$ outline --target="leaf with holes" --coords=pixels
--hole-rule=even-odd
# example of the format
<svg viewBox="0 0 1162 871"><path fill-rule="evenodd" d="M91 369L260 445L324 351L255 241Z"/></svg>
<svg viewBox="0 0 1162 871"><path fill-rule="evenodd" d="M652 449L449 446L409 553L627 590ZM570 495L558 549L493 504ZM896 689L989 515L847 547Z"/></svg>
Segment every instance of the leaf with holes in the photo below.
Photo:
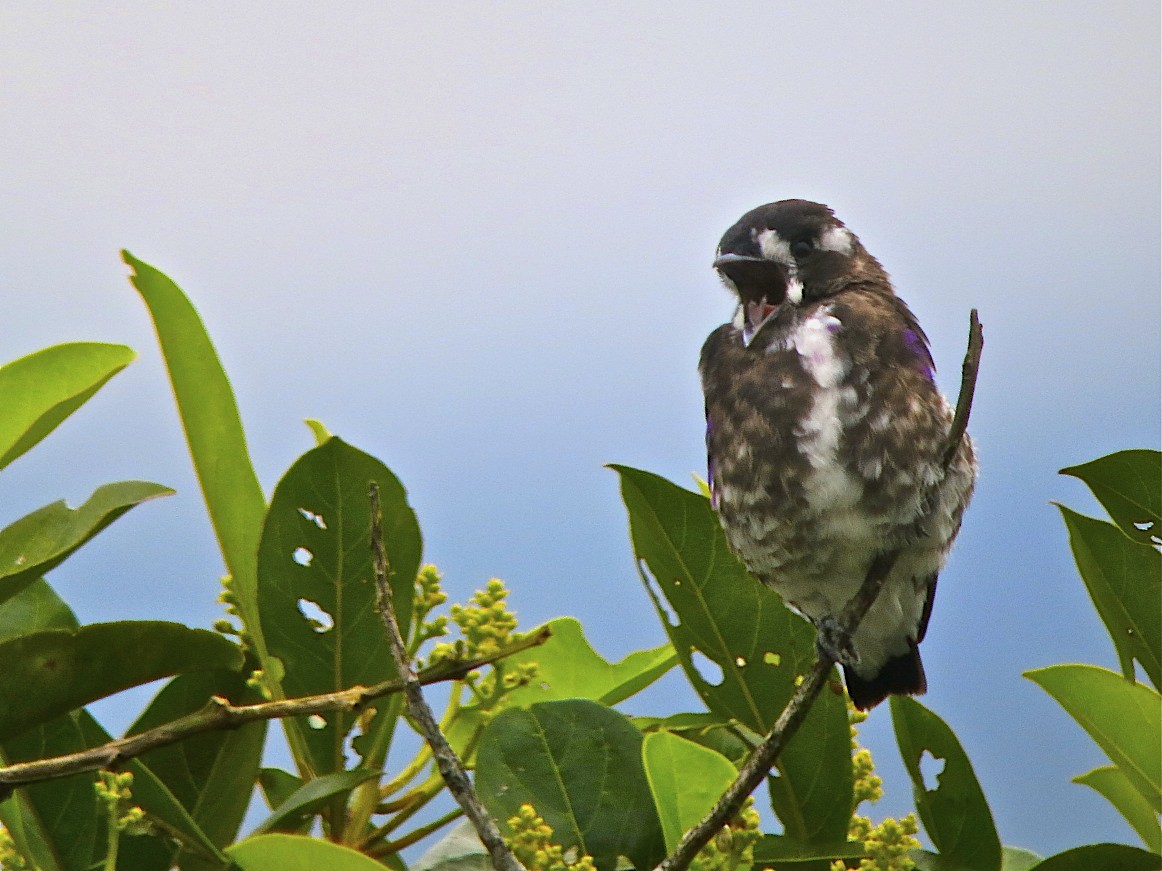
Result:
<svg viewBox="0 0 1162 871"><path fill-rule="evenodd" d="M910 697L893 696L890 700L893 723L902 759L912 781L915 803L926 832L939 852L942 863L970 871L1000 871L1002 860L1002 849L987 802L968 758L952 730L942 719ZM934 772L921 770L930 762L943 763L942 771Z"/></svg>
<svg viewBox="0 0 1162 871"><path fill-rule="evenodd" d="M1059 506L1069 532L1071 548L1079 571L1094 604L1113 640L1124 677L1134 679L1134 659L1138 660L1156 688L1162 686L1162 610L1158 607L1162 598L1162 555L1155 549L1130 540L1111 524L1076 513L1063 506Z"/></svg>
<svg viewBox="0 0 1162 871"><path fill-rule="evenodd" d="M667 732L658 732L646 736L643 743L642 756L647 778L664 832L667 851L674 850L685 832L699 822L713 807L739 773L734 765L719 753Z"/></svg>
<svg viewBox="0 0 1162 871"><path fill-rule="evenodd" d="M1162 544L1162 452L1138 449L1117 452L1087 463L1062 469L1060 473L1078 478L1086 484L1124 533L1135 541L1146 544Z"/></svg>
<svg viewBox="0 0 1162 871"><path fill-rule="evenodd" d="M396 675L391 652L376 604L376 592L371 566L369 484L375 480L380 488L384 536L396 609L401 629L408 630L421 550L419 527L400 481L381 462L336 438L331 438L298 459L277 485L265 523L259 551L259 608L269 653L281 660L286 672L281 686L289 696L313 695L386 680ZM344 743L357 715L338 711L318 718L298 718L316 775L344 769Z"/></svg>
<svg viewBox="0 0 1162 871"><path fill-rule="evenodd" d="M146 501L174 493L170 488L148 482L126 481L100 486L84 504L75 509L69 508L64 500L47 505L21 518L0 531L0 603L18 593L42 575L57 566L83 545L132 508Z"/></svg>
<svg viewBox="0 0 1162 871"><path fill-rule="evenodd" d="M1145 685L1128 681L1112 671L1089 665L1057 665L1025 672L1024 676L1036 683L1056 700L1096 742L1156 813L1162 812L1162 699L1157 691Z"/></svg>
<svg viewBox="0 0 1162 871"><path fill-rule="evenodd" d="M758 734L766 733L795 690L797 678L808 671L815 661L814 628L788 610L777 595L750 576L729 550L718 521L705 497L685 490L653 474L621 466L611 466L620 475L634 549L646 585L688 678L710 709L725 720L735 720ZM852 809L852 777L850 731L842 690L821 692L803 725L778 760L771 783L772 803L788 834L802 842L833 842L845 840ZM839 687L837 674L831 686Z"/></svg>
<svg viewBox="0 0 1162 871"><path fill-rule="evenodd" d="M109 380L136 358L136 353L126 346L96 343L70 343L43 349L0 367L0 407L5 411L0 417L0 470L33 447L90 398Z"/></svg>
<svg viewBox="0 0 1162 871"><path fill-rule="evenodd" d="M241 649L216 633L161 621L128 621L87 625L75 630L49 630L16 637L0 644L0 660L5 666L0 672L0 740L91 702L136 685L183 672L240 668L243 660Z"/></svg>
<svg viewBox="0 0 1162 871"><path fill-rule="evenodd" d="M638 868L651 868L665 856L665 840L642 765L642 736L623 715L589 700L567 700L536 704L527 709L510 709L500 714L484 731L477 757L476 789L493 818L504 821L515 815L522 804L531 804L554 831L553 842L591 855L599 871L611 871L623 854Z"/></svg>

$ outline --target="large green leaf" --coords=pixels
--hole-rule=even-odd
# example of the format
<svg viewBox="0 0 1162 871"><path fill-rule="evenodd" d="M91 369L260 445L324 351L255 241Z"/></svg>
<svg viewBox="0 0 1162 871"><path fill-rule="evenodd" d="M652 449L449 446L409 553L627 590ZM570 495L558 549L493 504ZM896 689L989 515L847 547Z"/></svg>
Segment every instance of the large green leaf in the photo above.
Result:
<svg viewBox="0 0 1162 871"><path fill-rule="evenodd" d="M123 250L123 261L135 271L130 279L149 309L164 357L194 465L224 560L233 578L239 609L261 658L265 660L265 649L258 620L256 558L266 504L247 451L244 433L233 393L215 350L196 311L181 289L166 275Z"/></svg>
<svg viewBox="0 0 1162 871"><path fill-rule="evenodd" d="M589 700L564 700L537 704L527 709L510 709L500 714L485 730L477 757L476 789L492 816L502 822L514 816L522 804L530 803L553 829L555 842L591 855L599 871L612 871L620 854L629 858L636 868L652 868L665 854L665 840L642 765L642 736L623 715Z"/></svg>
<svg viewBox="0 0 1162 871"><path fill-rule="evenodd" d="M328 871L383 871L384 866L372 859L352 849L333 843L305 836L282 834L266 834L246 839L229 848L227 852L241 871Z"/></svg>
<svg viewBox="0 0 1162 871"><path fill-rule="evenodd" d="M1126 535L1139 542L1147 544L1162 544L1162 454L1157 451L1137 449L1121 451L1083 464L1062 469L1060 473L1076 477L1084 481Z"/></svg>
<svg viewBox="0 0 1162 871"><path fill-rule="evenodd" d="M612 466L621 476L621 490L630 518L631 537L645 583L688 678L710 709L724 719L734 719L758 734L766 733L793 693L798 679L815 663L814 629L786 608L778 596L749 575L730 551L708 500L649 473L620 466ZM845 840L852 809L851 745L846 706L841 691L821 693L804 723L778 760L771 783L772 803L788 834L799 841L833 843ZM721 670L722 679L702 671ZM714 666L698 667L708 659Z"/></svg>
<svg viewBox="0 0 1162 871"><path fill-rule="evenodd" d="M1162 856L1144 851L1138 848L1119 844L1105 843L1078 847L1047 858L1033 867L1032 871L1160 871L1162 867Z"/></svg>
<svg viewBox="0 0 1162 871"><path fill-rule="evenodd" d="M1153 852L1162 853L1162 830L1158 817L1152 809L1149 802L1143 797L1119 768L1112 766L1098 768L1073 778L1073 782L1088 786L1104 796L1124 817Z"/></svg>
<svg viewBox="0 0 1162 871"><path fill-rule="evenodd" d="M1130 540L1111 524L1079 514L1063 506L1059 506L1070 535L1070 542L1076 563L1092 599L1113 640L1124 676L1132 680L1134 676L1133 660L1137 659L1156 688L1162 686L1162 583L1162 555L1155 549Z"/></svg>
<svg viewBox="0 0 1162 871"><path fill-rule="evenodd" d="M48 630L22 636L0 643L0 660L5 666L0 672L0 739L5 739L97 699L146 682L182 672L242 666L242 651L219 634L162 621L130 621L87 625L76 630Z"/></svg>
<svg viewBox="0 0 1162 871"><path fill-rule="evenodd" d="M1041 686L1085 729L1156 813L1162 812L1162 699L1158 692L1144 685L1130 682L1113 672L1095 666L1070 664L1053 666L1025 672L1024 676Z"/></svg>
<svg viewBox="0 0 1162 871"><path fill-rule="evenodd" d="M264 721L225 731L214 731L190 737L176 744L155 749L143 755L140 760L188 812L198 828L215 848L223 847L235 840L251 798L260 765L267 727ZM246 684L244 672L225 670L181 673L162 688L141 715L127 730L128 735L138 734L201 709L212 696L219 696L237 704L249 704L264 701L258 692ZM184 871L206 867L204 860L183 852L180 856Z"/></svg>
<svg viewBox="0 0 1162 871"><path fill-rule="evenodd" d="M957 868L967 871L1000 871L1002 860L1001 846L987 802L967 756L953 732L943 720L911 697L893 696L890 701L894 727L902 759L912 781L915 804L928 835L941 855L942 867ZM924 755L929 754L928 762L943 760L943 768L935 776L936 786L930 789L921 770Z"/></svg>
<svg viewBox="0 0 1162 871"><path fill-rule="evenodd" d="M786 836L767 834L762 837L754 848L755 868L774 867L778 869L791 868L798 864L809 864L812 869L818 868L821 861L830 861L836 859L857 859L866 855L863 842L842 840L827 844L818 843L808 844Z"/></svg>
<svg viewBox="0 0 1162 871"><path fill-rule="evenodd" d="M62 500L40 508L0 530L0 603L9 598L64 561L67 557L133 507L151 499L173 493L170 488L147 482L127 481L100 486L83 505L73 510Z"/></svg>
<svg viewBox="0 0 1162 871"><path fill-rule="evenodd" d="M914 863L918 871L964 871L964 866L950 857L922 849L909 850L909 857ZM1030 871L1042 861L1042 857L1030 851L1009 846L1002 846L1001 871Z"/></svg>
<svg viewBox="0 0 1162 871"><path fill-rule="evenodd" d="M675 849L684 833L702 820L737 776L739 772L730 761L719 753L667 732L656 732L645 737L642 748L642 757L646 775L663 830L667 851Z"/></svg>
<svg viewBox="0 0 1162 871"><path fill-rule="evenodd" d="M94 791L95 773L89 772L22 787L0 805L0 821L13 833L22 852L42 871L88 871L94 860L100 833L103 839L102 814ZM0 746L3 764L11 764L78 752L90 746L75 714L66 714L42 722L16 735L7 735Z"/></svg>
<svg viewBox="0 0 1162 871"><path fill-rule="evenodd" d="M378 611L371 563L369 482L379 483L384 534L396 611L402 630L408 629L421 549L419 527L401 483L381 462L334 437L298 459L276 488L266 520L259 552L259 601L263 630L271 654L281 660L285 670L283 688L291 696L316 694L384 681L396 674L390 648ZM299 718L316 775L344 769L344 739L358 716L348 711L325 715L323 728L312 728L305 718Z"/></svg>
<svg viewBox="0 0 1162 871"><path fill-rule="evenodd" d="M0 417L0 470L33 447L85 402L111 378L136 358L136 353L126 346L94 343L70 343L43 349L0 367L0 407L5 411Z"/></svg>

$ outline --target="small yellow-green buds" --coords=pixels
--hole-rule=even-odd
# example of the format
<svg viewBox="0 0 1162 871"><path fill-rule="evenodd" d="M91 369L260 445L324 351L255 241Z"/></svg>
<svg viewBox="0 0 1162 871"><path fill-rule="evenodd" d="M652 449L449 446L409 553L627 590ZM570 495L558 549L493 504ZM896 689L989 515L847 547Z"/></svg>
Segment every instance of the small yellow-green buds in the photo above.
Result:
<svg viewBox="0 0 1162 871"><path fill-rule="evenodd" d="M422 567L416 579L416 594L414 607L416 611L425 614L447 601L447 596L441 589L442 576L434 565L429 564Z"/></svg>
<svg viewBox="0 0 1162 871"><path fill-rule="evenodd" d="M874 828L868 818L858 816L854 817L849 832L851 838L863 841L868 855L859 864L860 871L915 871L915 864L908 855L911 850L919 848L921 843L914 837L918 830L915 815L909 814L899 820L888 818ZM844 871L846 865L837 859L832 865L832 871Z"/></svg>
<svg viewBox="0 0 1162 871"><path fill-rule="evenodd" d="M106 804L110 818L115 821L117 829L131 835L147 834L150 830L150 826L143 810L131 804L133 777L131 772L116 773L108 771L101 771L94 787L98 800Z"/></svg>
<svg viewBox="0 0 1162 871"><path fill-rule="evenodd" d="M756 843L761 838L759 813L754 808L754 799L749 797L738 815L718 832L715 836L698 854L690 864L691 871L734 871L739 868L748 867L753 864L753 850Z"/></svg>
<svg viewBox="0 0 1162 871"><path fill-rule="evenodd" d="M0 825L0 871L27 871L31 867L17 849L15 842L6 828Z"/></svg>
<svg viewBox="0 0 1162 871"><path fill-rule="evenodd" d="M485 589L477 591L468 606L452 605L450 615L459 628L464 639L453 644L443 643L436 645L430 658L431 663L451 658L471 659L491 656L499 651L512 640L512 634L517 625L516 615L507 609L505 601L509 591L499 579L491 579Z"/></svg>
<svg viewBox="0 0 1162 871"><path fill-rule="evenodd" d="M575 847L566 852L561 846L552 842L553 829L540 817L531 805L523 804L516 815L507 821L513 835L506 840L518 861L529 871L595 871L593 860L588 854L572 856L567 853L576 853Z"/></svg>

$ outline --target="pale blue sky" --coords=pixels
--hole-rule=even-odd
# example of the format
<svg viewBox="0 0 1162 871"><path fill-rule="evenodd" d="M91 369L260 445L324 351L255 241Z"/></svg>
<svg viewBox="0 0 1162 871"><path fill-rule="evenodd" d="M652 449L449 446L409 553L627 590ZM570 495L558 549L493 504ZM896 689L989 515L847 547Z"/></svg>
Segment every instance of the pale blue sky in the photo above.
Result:
<svg viewBox="0 0 1162 871"><path fill-rule="evenodd" d="M799 196L829 202L885 265L930 334L945 390L955 393L969 307L979 307L988 338L973 428L984 467L977 498L941 586L924 654L932 688L925 701L956 729L976 765L1004 841L1046 853L1091 840L1135 840L1103 800L1068 779L1103 762L1100 753L1020 671L1059 661L1117 662L1073 568L1052 499L1096 511L1080 486L1055 470L1121 448L1159 444L1159 10L1154 2L783 4L257 3L0 5L0 296L6 361L49 343L83 338L126 342L143 356L76 419L0 477L0 521L62 496L76 503L104 481L145 477L178 487L180 496L136 510L51 577L84 621L161 617L209 625L221 567L189 465L149 323L116 254L122 246L173 275L197 302L232 377L266 491L311 439L299 420L310 415L389 464L408 486L428 547L459 599L494 575L508 580L525 626L565 613L580 617L597 647L611 659L665 638L634 570L615 479L602 463L637 464L684 483L703 466L701 402L694 365L702 339L731 309L709 266L719 234L747 208ZM912 804L884 708L864 728L890 791L873 816L904 812ZM676 678L641 702L653 712L696 704Z"/></svg>

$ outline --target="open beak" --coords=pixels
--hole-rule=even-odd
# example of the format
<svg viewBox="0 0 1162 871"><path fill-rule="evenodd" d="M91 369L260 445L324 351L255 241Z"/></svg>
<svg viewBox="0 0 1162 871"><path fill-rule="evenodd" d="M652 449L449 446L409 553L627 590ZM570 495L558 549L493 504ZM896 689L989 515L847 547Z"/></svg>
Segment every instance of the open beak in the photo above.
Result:
<svg viewBox="0 0 1162 871"><path fill-rule="evenodd" d="M787 276L782 266L776 262L764 258L752 257L730 253L717 258L712 266L730 280L737 290L742 300L742 338L744 345L748 346L759 331L772 317L786 297ZM764 294L756 301L748 301L747 297L752 296L756 289Z"/></svg>

